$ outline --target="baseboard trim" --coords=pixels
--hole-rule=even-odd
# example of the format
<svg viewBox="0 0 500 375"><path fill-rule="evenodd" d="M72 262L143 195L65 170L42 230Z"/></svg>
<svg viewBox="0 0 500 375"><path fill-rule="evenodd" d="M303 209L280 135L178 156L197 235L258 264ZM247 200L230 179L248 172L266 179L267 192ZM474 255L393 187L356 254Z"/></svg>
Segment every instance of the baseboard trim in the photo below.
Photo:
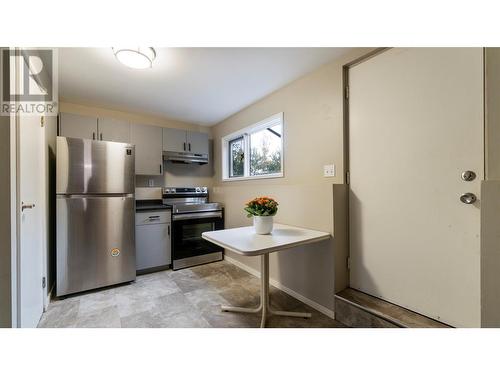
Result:
<svg viewBox="0 0 500 375"><path fill-rule="evenodd" d="M310 299L283 285L275 279L270 278L270 284L314 309L324 314L333 319L335 319L335 312L332 310ZM260 272L229 256L225 253L224 259L230 263L246 271L255 276L260 278Z"/></svg>
<svg viewBox="0 0 500 375"><path fill-rule="evenodd" d="M49 289L49 290L46 297L44 301L44 312L46 312L51 301L53 292L55 288L55 284L53 284Z"/></svg>

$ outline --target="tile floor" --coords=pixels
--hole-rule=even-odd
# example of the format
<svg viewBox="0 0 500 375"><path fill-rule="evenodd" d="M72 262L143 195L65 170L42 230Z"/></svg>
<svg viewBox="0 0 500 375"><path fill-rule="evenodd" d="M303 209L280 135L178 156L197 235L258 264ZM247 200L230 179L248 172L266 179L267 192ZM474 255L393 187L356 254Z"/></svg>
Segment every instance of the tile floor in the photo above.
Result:
<svg viewBox="0 0 500 375"><path fill-rule="evenodd" d="M67 327L136 327L167 328L238 327L243 328L260 327L260 316L256 314L245 314L220 311L220 304L226 304L249 307L257 306L259 302L260 280L247 272L225 261L174 271L169 270L140 276L134 282L52 301L41 319L39 326L44 328ZM295 311L304 311L313 313L311 319L272 316L268 320L267 327L284 327L288 328L299 327L309 328L332 327L343 327L343 325L306 305L276 288L271 287L271 304L275 309Z"/></svg>

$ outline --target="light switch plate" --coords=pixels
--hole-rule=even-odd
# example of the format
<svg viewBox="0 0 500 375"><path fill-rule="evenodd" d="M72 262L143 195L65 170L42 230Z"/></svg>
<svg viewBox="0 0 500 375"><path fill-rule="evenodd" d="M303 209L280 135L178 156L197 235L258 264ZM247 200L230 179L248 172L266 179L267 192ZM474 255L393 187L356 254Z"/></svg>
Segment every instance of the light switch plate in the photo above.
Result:
<svg viewBox="0 0 500 375"><path fill-rule="evenodd" d="M149 179L148 182L149 187L154 187L154 179Z"/></svg>
<svg viewBox="0 0 500 375"><path fill-rule="evenodd" d="M335 165L333 164L329 164L331 165L324 165L324 177L334 177L335 175Z"/></svg>

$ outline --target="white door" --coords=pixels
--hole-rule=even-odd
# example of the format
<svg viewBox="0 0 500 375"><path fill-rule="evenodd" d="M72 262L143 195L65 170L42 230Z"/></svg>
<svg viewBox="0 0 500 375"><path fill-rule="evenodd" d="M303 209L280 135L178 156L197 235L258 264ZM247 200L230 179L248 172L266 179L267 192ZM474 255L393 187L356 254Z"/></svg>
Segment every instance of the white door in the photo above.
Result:
<svg viewBox="0 0 500 375"><path fill-rule="evenodd" d="M480 182L483 178L483 53L481 48L394 48L349 69L350 220L351 264L350 282L352 287L454 326L480 326ZM475 194L479 201L471 205L462 203L459 196L468 192ZM467 170L475 172L477 176L473 181L464 181L460 175Z"/></svg>
<svg viewBox="0 0 500 375"><path fill-rule="evenodd" d="M42 278L44 274L44 229L43 222L44 218L43 201L45 190L45 183L43 178L44 168L43 146L44 142L44 134L43 129L40 125L40 116L20 116L18 120L19 141L18 146L18 180L20 217L19 222L18 305L20 327L36 327L43 312L43 295Z"/></svg>

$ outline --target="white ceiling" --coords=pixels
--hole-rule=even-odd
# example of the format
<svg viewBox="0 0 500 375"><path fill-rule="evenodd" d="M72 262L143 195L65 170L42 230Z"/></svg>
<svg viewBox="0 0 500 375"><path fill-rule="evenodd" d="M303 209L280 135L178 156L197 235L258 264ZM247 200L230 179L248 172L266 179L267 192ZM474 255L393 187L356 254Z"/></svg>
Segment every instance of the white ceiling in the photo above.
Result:
<svg viewBox="0 0 500 375"><path fill-rule="evenodd" d="M125 67L116 60L110 48L59 48L59 95L66 100L112 108L152 114L197 124L210 126L217 123L299 77L346 53L349 48L156 48L157 56L152 69L136 70Z"/></svg>

